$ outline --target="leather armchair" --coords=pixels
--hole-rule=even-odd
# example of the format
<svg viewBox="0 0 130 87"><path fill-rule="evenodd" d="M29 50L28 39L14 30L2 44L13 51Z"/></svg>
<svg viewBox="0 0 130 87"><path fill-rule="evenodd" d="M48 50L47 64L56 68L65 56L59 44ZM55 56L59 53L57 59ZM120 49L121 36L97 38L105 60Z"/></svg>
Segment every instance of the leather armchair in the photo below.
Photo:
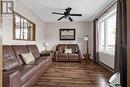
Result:
<svg viewBox="0 0 130 87"><path fill-rule="evenodd" d="M76 44L58 44L56 47L55 56L55 60L58 61L80 61L80 63L82 58L81 51L79 50L79 46ZM72 53L64 53L65 48L72 49Z"/></svg>
<svg viewBox="0 0 130 87"><path fill-rule="evenodd" d="M19 71L17 70L12 70L10 71L6 72L8 71L4 72L3 73L3 87L22 87L21 82L20 78L21 80L21 75Z"/></svg>

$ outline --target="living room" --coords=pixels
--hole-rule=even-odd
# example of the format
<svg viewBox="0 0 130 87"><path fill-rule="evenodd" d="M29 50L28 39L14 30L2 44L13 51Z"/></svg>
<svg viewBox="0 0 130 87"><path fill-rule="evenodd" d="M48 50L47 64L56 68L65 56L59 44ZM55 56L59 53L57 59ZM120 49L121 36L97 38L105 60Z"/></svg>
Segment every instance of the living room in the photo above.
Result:
<svg viewBox="0 0 130 87"><path fill-rule="evenodd" d="M119 37L125 37L117 34L116 28L117 26L116 21L121 19L116 19L118 10L117 7L121 0L110 0L106 1L102 0L98 2L92 1L86 1L82 0L82 2L78 0L76 1L61 1L57 0L55 1L47 0L43 1L47 3L45 3L41 0L32 2L31 0L21 1L23 0L15 0L13 5L14 9L12 14L2 14L2 41L3 49L5 45L6 50L13 49L17 58L21 51L22 52L28 52L31 50L34 57L42 55L46 55L48 51L50 56L44 59L45 63L46 69L44 70L38 75L39 79L33 82L34 87L71 87L73 82L75 87L104 87L104 85L107 87L111 83L109 79L116 73L119 77L116 84L118 85L122 85L122 87L126 87L126 83L123 81L127 79L125 75L127 73L123 70L126 70L126 66L122 64L126 63L125 59L120 66L119 67L119 62L123 59L118 59L121 54L118 50L118 45L115 49L115 44L117 39L116 35L118 35L118 39L120 41ZM75 75L83 73L90 73L94 72L88 67L93 67L92 70L96 65L97 67L97 73L91 74L101 78L105 78L101 81L96 83L94 79L89 79L88 85L86 79L81 82L78 80L71 82L64 82L67 80L61 80L62 83L66 83L63 85L55 81L53 82L55 78L58 82L61 79L65 79L64 74L71 75ZM69 12L69 16L56 20L63 16L62 15L66 10L71 8L71 13L81 15L79 16L71 16ZM30 86L29 82L23 83L19 85L15 86L8 85L3 85L2 87L32 87L32 83ZM76 48L81 52L77 55L81 57L80 58L70 53L64 51L66 50L74 52ZM20 30L22 25L24 27L31 27L29 32L25 30L19 32L18 29L20 23ZM57 51L61 50L62 48L63 52L62 56L57 55ZM40 64L39 62L38 66L41 70L44 65L43 62ZM83 70L73 66L80 67L91 71L87 71L80 72ZM65 69L64 72L59 73L59 71L54 68L59 68L59 70ZM108 25L110 31L102 29L107 29L106 27L108 21L110 21ZM52 76L48 73L55 75L60 74L56 77L48 78ZM74 68L72 72L66 71L70 68ZM125 44L125 39L123 39L122 43ZM28 22L26 26L25 26L24 22ZM87 77L91 76L90 74L85 76ZM4 76L3 76L3 80L6 81ZM125 52L123 48L124 53L123 56L125 56ZM45 72L45 80L43 80ZM6 47L7 46L12 46L10 48ZM8 60L3 60L3 63ZM74 72L77 69L78 73ZM126 33L124 29L123 34ZM36 51L39 54L35 54ZM37 61L43 61L41 59ZM14 64L9 66L15 66ZM31 45L36 45L36 47ZM119 55L115 55L115 53L118 54ZM76 57L79 62L77 62ZM8 67L10 71L10 69L12 68ZM61 78L59 77L61 74ZM6 82L2 83L6 84ZM72 19L69 18L72 17ZM68 35L71 34L71 36ZM19 49L25 49L24 50ZM51 73L54 72L54 74ZM68 77L69 78L72 76ZM84 78L79 78L82 79ZM14 83L9 83L12 84Z"/></svg>

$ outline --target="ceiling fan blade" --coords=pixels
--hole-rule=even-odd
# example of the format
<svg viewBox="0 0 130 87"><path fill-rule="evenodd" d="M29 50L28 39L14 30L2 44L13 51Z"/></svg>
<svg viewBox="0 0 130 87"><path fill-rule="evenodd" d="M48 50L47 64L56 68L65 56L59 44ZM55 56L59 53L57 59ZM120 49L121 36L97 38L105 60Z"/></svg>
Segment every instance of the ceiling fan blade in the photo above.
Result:
<svg viewBox="0 0 130 87"><path fill-rule="evenodd" d="M70 14L70 16L82 16L82 14Z"/></svg>
<svg viewBox="0 0 130 87"><path fill-rule="evenodd" d="M55 14L64 15L64 13L52 12L52 14Z"/></svg>
<svg viewBox="0 0 130 87"><path fill-rule="evenodd" d="M64 18L66 16L62 16L62 17L58 19L58 21Z"/></svg>
<svg viewBox="0 0 130 87"><path fill-rule="evenodd" d="M69 18L69 19L72 23L73 19L70 17Z"/></svg>

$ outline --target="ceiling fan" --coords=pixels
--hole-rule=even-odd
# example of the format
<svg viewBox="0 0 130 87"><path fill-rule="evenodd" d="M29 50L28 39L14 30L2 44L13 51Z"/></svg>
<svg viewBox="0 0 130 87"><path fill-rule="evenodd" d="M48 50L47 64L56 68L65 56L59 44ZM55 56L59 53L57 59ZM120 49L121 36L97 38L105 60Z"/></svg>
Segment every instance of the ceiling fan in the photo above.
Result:
<svg viewBox="0 0 130 87"><path fill-rule="evenodd" d="M66 8L64 13L52 12L52 14L64 15L62 17L58 19L58 21L64 18L67 19L69 19L72 23L73 19L72 20L71 16L82 16L82 14L72 14L69 12L73 9L69 7L67 8Z"/></svg>

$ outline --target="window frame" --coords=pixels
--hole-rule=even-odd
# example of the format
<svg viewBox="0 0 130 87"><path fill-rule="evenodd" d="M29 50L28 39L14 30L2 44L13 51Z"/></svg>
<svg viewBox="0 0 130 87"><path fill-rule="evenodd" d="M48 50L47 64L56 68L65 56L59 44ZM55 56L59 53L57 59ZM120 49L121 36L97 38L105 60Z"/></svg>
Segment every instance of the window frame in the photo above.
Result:
<svg viewBox="0 0 130 87"><path fill-rule="evenodd" d="M111 11L101 19L99 20L98 25L98 29L99 27L98 31L100 35L99 36L100 43L99 44L99 51L105 53L109 54L114 55L114 51L110 51L106 50L107 48L107 38L106 40L107 36L107 32L108 30L107 23L106 23L108 19L112 17L114 15L116 15L116 9L114 9ZM101 45L101 41L102 43L101 39L101 35L100 31L101 33L100 28L102 22L104 22L104 31L103 29L104 36L103 34L104 38L104 41L103 39L104 45L102 50L101 47L102 49Z"/></svg>
<svg viewBox="0 0 130 87"><path fill-rule="evenodd" d="M17 40L30 41L36 41L36 24L31 21L23 16L16 12L14 12L13 17L13 40ZM21 29L21 22L22 24L21 19L23 19L23 26L22 27L26 27L24 25L24 20L28 21L27 22L27 29L29 30L31 29L28 29L28 24L32 24L32 36L33 37L29 36L30 32L28 32L27 37L27 39L24 38L24 34L23 36L23 40L21 37L20 39L21 35L21 31L22 33ZM16 39L16 33L15 33L17 28L16 27L16 15L19 16L20 20L20 35L19 40L17 37ZM26 28L23 28L23 33L25 29ZM31 38L32 38L32 39L31 40Z"/></svg>

